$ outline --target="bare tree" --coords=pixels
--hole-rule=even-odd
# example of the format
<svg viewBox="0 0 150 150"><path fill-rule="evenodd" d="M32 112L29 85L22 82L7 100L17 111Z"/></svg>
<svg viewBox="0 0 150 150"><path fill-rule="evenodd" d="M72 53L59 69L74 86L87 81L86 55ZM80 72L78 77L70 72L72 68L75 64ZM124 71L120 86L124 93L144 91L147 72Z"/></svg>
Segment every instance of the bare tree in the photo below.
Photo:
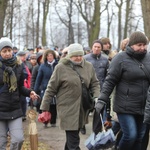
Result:
<svg viewBox="0 0 150 150"><path fill-rule="evenodd" d="M37 15L36 28L36 46L40 45L39 44L39 34L40 30L39 32L39 27L40 13L40 0L38 0L38 6L37 11Z"/></svg>
<svg viewBox="0 0 150 150"><path fill-rule="evenodd" d="M149 40L150 40L150 31L149 27L150 23L150 1L148 0L141 0L142 9L144 24L144 30Z"/></svg>
<svg viewBox="0 0 150 150"><path fill-rule="evenodd" d="M11 9L10 15L11 13L10 20L10 39L12 39L12 33L13 25L13 21L14 7L14 0L12 0Z"/></svg>
<svg viewBox="0 0 150 150"><path fill-rule="evenodd" d="M124 32L124 34L123 39L127 38L128 24L129 20L130 8L130 0L126 0L126 7L125 11L126 9L125 19Z"/></svg>
<svg viewBox="0 0 150 150"><path fill-rule="evenodd" d="M72 17L73 13L72 15L73 9L73 0L65 0L64 2L66 5L66 13L65 15L64 14L62 18L61 14L60 16L59 7L57 7L58 1L56 1L55 5L55 9L58 16L61 22L67 27L68 31L67 36L68 34L68 41L67 45L72 44L70 43L74 43L74 33L72 19ZM66 16L68 17L64 17L65 16Z"/></svg>
<svg viewBox="0 0 150 150"><path fill-rule="evenodd" d="M92 2L90 1L78 1L78 5L76 5L83 18L87 24L88 40L89 45L91 46L93 41L93 40L98 39L99 35L100 27L100 14L101 16L100 9L100 0L95 0L93 3L93 16L92 14L88 14L88 13L90 10L91 5L92 7ZM83 6L84 4L84 8L83 10ZM86 8L89 8L89 10L88 9Z"/></svg>
<svg viewBox="0 0 150 150"><path fill-rule="evenodd" d="M108 25L107 30L107 37L111 36L110 35L110 30L111 24L113 20L113 16L116 14L113 12L113 7L111 10L112 14L110 14L109 10L110 10L109 6L110 0L107 0L107 5L106 9L107 13L107 27Z"/></svg>
<svg viewBox="0 0 150 150"><path fill-rule="evenodd" d="M5 15L7 7L8 1L10 0L0 0L0 37L4 36L3 35L4 25Z"/></svg>
<svg viewBox="0 0 150 150"><path fill-rule="evenodd" d="M121 26L122 18L122 10L123 0L120 0L120 3L117 2L117 0L115 0L115 3L118 8L118 47L117 45L118 49L117 47L118 50L120 46L120 42L122 37L122 24Z"/></svg>
<svg viewBox="0 0 150 150"><path fill-rule="evenodd" d="M46 38L47 40L46 35L46 25L47 17L49 10L49 8L50 0L43 0L42 4L43 2L43 20L42 33L42 45L44 46L48 45L47 44Z"/></svg>

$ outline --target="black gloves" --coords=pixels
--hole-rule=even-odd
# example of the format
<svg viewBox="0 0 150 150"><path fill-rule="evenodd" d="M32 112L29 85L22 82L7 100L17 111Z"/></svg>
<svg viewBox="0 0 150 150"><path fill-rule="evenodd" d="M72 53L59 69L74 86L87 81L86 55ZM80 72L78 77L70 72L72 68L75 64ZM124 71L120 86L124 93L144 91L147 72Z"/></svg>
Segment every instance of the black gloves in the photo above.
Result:
<svg viewBox="0 0 150 150"><path fill-rule="evenodd" d="M95 105L95 110L98 114L102 113L106 104L105 102L98 100L96 104Z"/></svg>
<svg viewBox="0 0 150 150"><path fill-rule="evenodd" d="M96 135L97 134L101 131L102 131L102 125L103 123L100 118L100 112L102 114L105 107L105 105L106 103L102 101L98 100L96 104L95 105L95 109L93 117L93 131Z"/></svg>

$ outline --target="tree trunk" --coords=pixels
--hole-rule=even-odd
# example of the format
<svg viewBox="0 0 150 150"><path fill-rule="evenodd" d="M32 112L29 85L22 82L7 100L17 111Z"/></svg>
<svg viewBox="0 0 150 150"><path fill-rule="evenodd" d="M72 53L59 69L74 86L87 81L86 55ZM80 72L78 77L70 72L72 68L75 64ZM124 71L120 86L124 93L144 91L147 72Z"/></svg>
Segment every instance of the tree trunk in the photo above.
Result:
<svg viewBox="0 0 150 150"><path fill-rule="evenodd" d="M129 21L130 5L130 0L127 0L126 3L126 10L125 21L124 30L124 34L123 39L127 38L128 25Z"/></svg>
<svg viewBox="0 0 150 150"><path fill-rule="evenodd" d="M95 0L94 3L94 12L92 21L88 24L89 26L89 38L88 36L89 42L89 46L91 47L94 40L97 39L98 39L99 35L100 27L100 0Z"/></svg>
<svg viewBox="0 0 150 150"><path fill-rule="evenodd" d="M11 10L10 19L10 38L12 41L12 33L13 25L13 21L14 7L14 0L12 0Z"/></svg>
<svg viewBox="0 0 150 150"><path fill-rule="evenodd" d="M38 9L37 16L36 29L36 46L40 45L39 44L39 26L40 12L40 0L38 0Z"/></svg>
<svg viewBox="0 0 150 150"><path fill-rule="evenodd" d="M43 2L43 21L42 34L42 45L45 46L47 45L46 36L46 25L47 17L49 10L49 6L50 0L45 0L45 2Z"/></svg>
<svg viewBox="0 0 150 150"><path fill-rule="evenodd" d="M68 45L71 45L69 44L74 43L74 33L72 23L72 8L73 0L70 0L69 6L68 10L69 8L69 14L68 12L69 20L69 26L68 39Z"/></svg>
<svg viewBox="0 0 150 150"><path fill-rule="evenodd" d="M150 31L149 27L150 23L150 0L141 0L142 11L143 15L144 27L145 34L146 34L149 40L150 40Z"/></svg>
<svg viewBox="0 0 150 150"><path fill-rule="evenodd" d="M0 0L0 38L3 37L4 22L5 18L5 14L7 7L8 0Z"/></svg>

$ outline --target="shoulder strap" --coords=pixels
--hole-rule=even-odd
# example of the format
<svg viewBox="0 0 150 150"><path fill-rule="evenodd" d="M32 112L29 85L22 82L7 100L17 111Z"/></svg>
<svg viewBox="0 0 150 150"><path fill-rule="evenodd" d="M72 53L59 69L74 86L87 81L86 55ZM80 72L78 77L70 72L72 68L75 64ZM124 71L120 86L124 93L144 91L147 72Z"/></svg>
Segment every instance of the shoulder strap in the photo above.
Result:
<svg viewBox="0 0 150 150"><path fill-rule="evenodd" d="M84 83L84 81L80 74L79 73L75 68L73 64L71 62L70 64L71 68L75 71L76 71L81 81L81 83Z"/></svg>
<svg viewBox="0 0 150 150"><path fill-rule="evenodd" d="M150 75L148 71L144 65L145 64L143 64L139 61L136 59L132 57L131 57L139 66L139 68L143 70L143 71L147 77L150 83Z"/></svg>

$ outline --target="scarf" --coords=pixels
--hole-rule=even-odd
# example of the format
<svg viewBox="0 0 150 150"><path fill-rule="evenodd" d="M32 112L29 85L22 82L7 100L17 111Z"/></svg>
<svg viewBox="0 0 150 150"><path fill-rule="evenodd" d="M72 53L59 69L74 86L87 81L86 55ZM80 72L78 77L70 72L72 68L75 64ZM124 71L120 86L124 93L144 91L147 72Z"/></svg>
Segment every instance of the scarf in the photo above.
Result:
<svg viewBox="0 0 150 150"><path fill-rule="evenodd" d="M142 60L145 56L147 52L147 50L145 50L142 52L134 51L131 47L127 46L126 49L127 54L131 56L132 56L138 60Z"/></svg>
<svg viewBox="0 0 150 150"><path fill-rule="evenodd" d="M7 60L2 58L1 56L0 59L0 68L2 68L3 72L3 80L4 84L7 84L9 88L9 92L14 92L17 88L17 79L15 74L13 70L16 66L17 62L17 58L13 56L12 58L8 59Z"/></svg>
<svg viewBox="0 0 150 150"><path fill-rule="evenodd" d="M47 61L48 64L52 66L55 62L55 58L52 62Z"/></svg>

